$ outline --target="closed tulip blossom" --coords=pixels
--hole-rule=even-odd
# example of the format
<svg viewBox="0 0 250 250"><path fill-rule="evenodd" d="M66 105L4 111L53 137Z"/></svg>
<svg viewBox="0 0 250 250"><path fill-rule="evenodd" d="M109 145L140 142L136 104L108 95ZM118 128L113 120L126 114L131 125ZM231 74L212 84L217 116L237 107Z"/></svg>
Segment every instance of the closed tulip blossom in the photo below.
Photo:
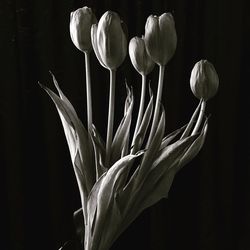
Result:
<svg viewBox="0 0 250 250"><path fill-rule="evenodd" d="M91 36L92 42L95 53L101 65L109 69L115 69L119 67L124 60L126 56L127 52L127 40L126 36L122 27L122 22L118 14L114 12L108 11L103 14L97 25L92 25Z"/></svg>
<svg viewBox="0 0 250 250"><path fill-rule="evenodd" d="M53 75L53 80L57 93L42 84L41 86L48 94L54 103L60 117L68 145L73 168L79 190L80 200L79 208L74 214L75 229L76 236L73 245L85 250L109 250L113 244L130 224L146 209L162 199L167 198L175 176L180 170L198 154L204 143L208 128L208 121L204 118L206 101L216 93L219 82L217 74L212 64L205 60L198 62L192 71L190 82L191 88L195 96L201 99L189 121L186 125L166 135L166 114L161 100L164 80L164 72L165 66L172 56L175 50L177 41L173 18L171 14L165 13L159 17L150 16L147 21L145 32L145 37L131 39L129 46L129 52L132 64L141 75L142 79L141 97L139 109L134 109L135 102L132 88L126 85L127 95L124 101L124 113L113 136L113 125L115 110L115 76L118 67L122 64L127 52L127 39L123 30L123 25L117 13L109 11L103 14L98 24L93 24L91 30L91 38L94 51L101 65L108 69L110 74L108 118L106 142L102 137L92 122L91 88L89 54L91 48L88 38L90 34L90 26L95 18L89 8L85 7L71 14L70 31L73 43L86 55L86 89L88 128L87 130L70 101L65 95ZM155 92L148 87L149 98L145 98L146 88L146 76L153 70L154 62L158 64L159 68L158 86L155 103L154 103ZM59 250L66 250L70 248L70 244L65 243ZM98 89L98 84L103 84L106 79L99 79L94 89ZM137 116L136 127L134 120Z"/></svg>
<svg viewBox="0 0 250 250"><path fill-rule="evenodd" d="M170 13L165 13L160 16L150 15L147 19L145 27L145 42L147 51L150 56L154 62L158 64L159 68L158 88L154 113L151 130L149 136L149 144L152 140L158 123L162 94L164 75L165 67L168 62L172 57L176 49L177 43L177 36L175 28L175 23L173 17Z"/></svg>
<svg viewBox="0 0 250 250"><path fill-rule="evenodd" d="M143 116L144 104L145 100L146 82L146 77L153 69L155 65L154 61L151 58L148 54L146 48L145 44L144 37L140 38L141 37L135 37L130 40L129 47L129 55L132 63L134 67L142 77L141 94L140 104L139 109L137 121L135 131L135 136L136 134L138 130ZM135 140L134 136L133 142Z"/></svg>
<svg viewBox="0 0 250 250"><path fill-rule="evenodd" d="M142 75L146 75L150 73L153 69L155 64L154 62L148 54L145 46L145 42L143 36L142 38L138 37L135 37L131 39L129 45L129 53L131 61L135 69Z"/></svg>
<svg viewBox="0 0 250 250"><path fill-rule="evenodd" d="M91 9L85 6L85 7L77 9L76 11L72 12L71 11L70 20L70 35L73 42L76 47L80 50L84 52L88 52L92 49L91 36L91 26L96 23L97 23L97 20L94 14Z"/></svg>
<svg viewBox="0 0 250 250"><path fill-rule="evenodd" d="M200 60L200 61L196 63L192 70L190 79L190 83L191 89L193 93L197 98L205 100L205 101L209 99L215 95L217 91L219 84L219 79L216 71L214 67L209 61L205 60Z"/></svg>
<svg viewBox="0 0 250 250"><path fill-rule="evenodd" d="M72 41L77 48L83 52L84 52L85 60L86 81L87 103L87 110L88 130L91 131L92 129L92 95L91 90L90 67L90 58L89 54L92 49L91 34L91 28L93 24L97 23L96 17L90 8L86 6L81 8L80 8L73 12L71 12L70 19L70 34Z"/></svg>
<svg viewBox="0 0 250 250"><path fill-rule="evenodd" d="M150 15L147 20L145 27L145 40L146 46L148 53L156 64L163 66L167 64L167 63L172 57L176 49L177 43L177 37L175 27L175 23L173 17L170 13L165 13L160 16Z"/></svg>
<svg viewBox="0 0 250 250"><path fill-rule="evenodd" d="M209 61L205 60L201 60L195 64L192 70L190 80L190 87L194 95L199 99L201 104L200 113L193 131L192 133L193 135L197 133L199 129L203 119L205 113L206 101L215 95L217 92L219 84L219 79L216 71L214 67Z"/></svg>

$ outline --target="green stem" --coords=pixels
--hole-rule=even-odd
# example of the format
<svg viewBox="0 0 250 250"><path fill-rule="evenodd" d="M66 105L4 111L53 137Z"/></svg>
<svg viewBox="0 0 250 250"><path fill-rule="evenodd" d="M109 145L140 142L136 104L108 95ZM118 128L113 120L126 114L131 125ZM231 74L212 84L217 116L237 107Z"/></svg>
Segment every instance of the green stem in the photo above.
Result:
<svg viewBox="0 0 250 250"><path fill-rule="evenodd" d="M86 79L86 86L87 104L87 111L88 129L89 133L91 133L92 129L92 101L91 88L91 84L90 67L90 63L89 61L90 57L88 52L85 52L85 61Z"/></svg>
<svg viewBox="0 0 250 250"><path fill-rule="evenodd" d="M108 167L110 160L111 149L113 133L114 112L115 93L115 79L116 71L114 70L110 70L110 86L109 99L109 103L108 122L107 132L106 143L106 153L105 166Z"/></svg>
<svg viewBox="0 0 250 250"><path fill-rule="evenodd" d="M147 144L147 148L148 147L152 140L158 123L158 119L160 108L162 94L163 84L164 76L165 66L161 66L160 64L159 69L159 74L158 87L157 96L154 113L151 129L149 137Z"/></svg>
<svg viewBox="0 0 250 250"><path fill-rule="evenodd" d="M136 138L137 132L138 134L139 127L140 127L143 115L144 106L145 100L146 84L146 75L142 75L142 79L141 92L140 104L139 109L137 121L133 137L132 144L133 146L134 144L134 142Z"/></svg>
<svg viewBox="0 0 250 250"><path fill-rule="evenodd" d="M201 107L198 119L191 135L195 135L198 131L204 116L206 104L206 101L204 100L202 100Z"/></svg>

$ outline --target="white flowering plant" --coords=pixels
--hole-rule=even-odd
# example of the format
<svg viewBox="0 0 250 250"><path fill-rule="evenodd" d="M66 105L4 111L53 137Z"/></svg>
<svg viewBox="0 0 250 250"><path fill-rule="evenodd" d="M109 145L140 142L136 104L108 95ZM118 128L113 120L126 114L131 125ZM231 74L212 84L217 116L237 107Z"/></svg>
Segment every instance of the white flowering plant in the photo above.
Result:
<svg viewBox="0 0 250 250"><path fill-rule="evenodd" d="M70 24L70 30L71 38L76 47L85 54L87 106L87 130L83 125L71 103L63 93L53 75L53 79L58 95L44 85L40 85L49 95L53 101L60 116L68 145L73 166L80 193L81 207L74 215L81 241L81 249L90 250L107 250L124 230L131 224L143 210L151 206L163 198L167 197L175 175L179 170L197 155L203 145L207 132L208 122L205 116L205 102L216 93L219 83L218 76L212 64L203 59L195 65L192 71L190 80L191 90L200 101L189 122L184 126L165 136L165 112L161 102L165 67L173 55L176 49L177 39L173 16L169 13L165 13L160 16L149 16L145 26L145 34L141 37L132 37L127 47L127 38L123 23L117 13L109 11L103 14L98 23L91 9L86 6L71 13ZM106 143L101 137L93 123L92 118L91 78L89 58L92 48L101 65L110 71L110 85ZM123 63L129 47L129 53L132 64L141 76L141 96L135 129L131 125L134 114L133 110L134 100L132 91L127 85L127 95L124 107L124 115L113 137L114 110L116 69ZM159 67L159 75L158 88L155 102L152 90L148 87L150 95L149 102L145 104L147 76L153 69L155 65Z"/></svg>

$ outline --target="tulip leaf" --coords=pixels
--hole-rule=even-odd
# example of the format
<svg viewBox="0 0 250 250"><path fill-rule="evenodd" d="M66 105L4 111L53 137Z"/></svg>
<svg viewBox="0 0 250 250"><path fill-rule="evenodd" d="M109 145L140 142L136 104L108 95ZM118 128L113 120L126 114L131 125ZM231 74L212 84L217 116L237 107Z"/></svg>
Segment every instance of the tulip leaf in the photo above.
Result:
<svg viewBox="0 0 250 250"><path fill-rule="evenodd" d="M126 92L127 92L127 96L125 100L124 109L124 116L125 116L129 108L131 101L133 97L133 94L132 87L130 88L127 83L128 82L125 82Z"/></svg>
<svg viewBox="0 0 250 250"><path fill-rule="evenodd" d="M141 184L137 186L137 190L133 192L135 196L126 211L127 211L124 227L126 223L130 224L143 210L150 206L151 206L161 199L167 196L176 172L176 168L178 164L186 149L190 146L197 136L193 136L183 140L179 140L176 142L166 147L158 158L154 160L152 166L148 166L149 168L148 172L145 178Z"/></svg>
<svg viewBox="0 0 250 250"><path fill-rule="evenodd" d="M127 111L120 124L114 137L111 148L111 165L121 158L122 151L125 145L127 140L129 140L129 134L132 116L133 104L134 103L133 96L129 97L128 95L129 103L128 107L126 111Z"/></svg>
<svg viewBox="0 0 250 250"><path fill-rule="evenodd" d="M87 232L91 235L93 231L95 226L94 222L95 222L97 207L97 199L98 195L101 185L101 184L105 177L107 173L106 171L97 181L90 192L88 198L87 206L88 222L89 232Z"/></svg>
<svg viewBox="0 0 250 250"><path fill-rule="evenodd" d="M151 164L152 164L157 153L159 149L165 128L165 113L163 109L160 119L155 135L149 147L145 152L141 161L141 165L139 165L133 174L130 178L127 184L124 188L122 195L119 198L123 208L125 214L130 210L130 206L132 206L132 205L138 197L141 187L150 169Z"/></svg>
<svg viewBox="0 0 250 250"><path fill-rule="evenodd" d="M139 177L136 177L138 183L139 183L143 180L149 169L149 167L153 162L154 158L158 151L161 144L162 139L165 129L165 111L163 110L160 118L158 127L157 128L154 136L145 153L140 166L139 168L139 172L138 173Z"/></svg>
<svg viewBox="0 0 250 250"><path fill-rule="evenodd" d="M179 135L186 127L186 125L184 125L184 126L176 130L169 134L165 137L162 140L161 146L160 147L160 151L165 148L165 147L169 145L169 143Z"/></svg>
<svg viewBox="0 0 250 250"><path fill-rule="evenodd" d="M112 211L114 204L115 194L123 188L123 178L126 177L127 169L129 167L131 167L131 163L136 157L140 156L143 152L139 152L138 154L134 155L128 155L122 158L118 161L105 173L101 176L94 186L89 196L88 204L89 220L90 224L94 222L93 228L92 233L93 231L92 237L93 237L92 241L96 244L100 241L103 233L104 227L108 222L108 220L113 220L112 216L106 216L110 213L116 212L117 216L117 221L120 216L119 206L115 206L116 211ZM91 212L91 217L89 216Z"/></svg>
<svg viewBox="0 0 250 250"><path fill-rule="evenodd" d="M198 103L197 107L194 112L186 128L181 137L182 138L184 138L188 136L189 135L192 128L194 124L199 111L201 106L202 100L200 100L199 105Z"/></svg>
<svg viewBox="0 0 250 250"><path fill-rule="evenodd" d="M62 122L65 134L68 144L70 151L72 163L74 164L76 152L78 149L80 160L79 168L86 173L84 175L85 177L84 182L86 183L87 191L88 193L91 188L93 184L93 180L91 152L90 148L85 145L89 145L88 139L88 135L83 125L77 115L73 107L69 102L63 94L58 85L55 85L60 92L61 98L48 88L42 85L41 86L48 94L54 102Z"/></svg>
<svg viewBox="0 0 250 250"><path fill-rule="evenodd" d="M128 86L127 82L125 82L125 84L127 92L127 96L125 101L124 110L124 117L127 114L128 110L129 107L133 96L132 89L131 87L131 90ZM125 142L122 150L121 157L121 158L128 154L129 144L130 136L128 136L125 140Z"/></svg>
<svg viewBox="0 0 250 250"><path fill-rule="evenodd" d="M71 110L73 116L76 117L77 117L76 111L75 110L73 106L68 99L64 94L60 88L58 83L53 73L50 70L50 73L52 77L54 85L56 88L58 92L60 99L63 100L63 101L67 106L69 110L70 108L70 112Z"/></svg>
<svg viewBox="0 0 250 250"><path fill-rule="evenodd" d="M73 216L75 228L77 238L81 243L82 245L84 241L84 233L85 231L84 222L83 209L81 208L79 209L78 210L74 212Z"/></svg>
<svg viewBox="0 0 250 250"><path fill-rule="evenodd" d="M206 137L208 124L208 123L207 119L204 123L203 127L199 135L195 141L190 146L186 151L182 158L181 159L179 163L178 170L179 170L189 162L198 154L204 143Z"/></svg>
<svg viewBox="0 0 250 250"><path fill-rule="evenodd" d="M95 160L96 174L96 180L98 180L101 175L108 170L106 169L108 168L104 167L105 152L104 143L101 137L96 129L94 125L92 125L92 132L91 136L92 142L94 149Z"/></svg>
<svg viewBox="0 0 250 250"><path fill-rule="evenodd" d="M147 179L145 181L145 185L142 189L142 192L145 191L145 195L140 197L146 197L143 200L144 204L142 210L152 205L162 198L167 197L172 182L176 172L182 167L187 164L189 160L196 156L200 149L203 144L205 136L206 130L206 123L202 132L199 136L196 135L187 137L187 138L180 140L168 146L156 160L152 166L152 169L148 175ZM152 185L151 192L147 192L146 188Z"/></svg>
<svg viewBox="0 0 250 250"><path fill-rule="evenodd" d="M140 149L143 142L149 125L151 118L153 110L153 96L152 94L150 100L143 117L142 121L135 138L134 145L132 145L132 152L135 152Z"/></svg>

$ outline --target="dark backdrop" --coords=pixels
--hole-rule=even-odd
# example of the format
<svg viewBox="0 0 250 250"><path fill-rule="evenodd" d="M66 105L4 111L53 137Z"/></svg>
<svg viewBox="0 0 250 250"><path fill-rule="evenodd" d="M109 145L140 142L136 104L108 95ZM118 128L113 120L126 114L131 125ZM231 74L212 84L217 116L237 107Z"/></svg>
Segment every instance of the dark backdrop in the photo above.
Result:
<svg viewBox="0 0 250 250"><path fill-rule="evenodd" d="M38 80L53 89L49 69L55 74L62 88L75 107L82 120L86 120L86 108L84 68L84 56L72 44L69 33L69 12L85 5L92 7L98 18L107 10L117 11L128 26L129 38L143 34L145 22L148 15L170 11L174 15L178 37L178 46L175 56L168 65L163 94L167 115L167 131L171 131L187 122L198 101L193 96L189 88L190 71L196 61L206 58L214 64L220 78L220 87L217 96L208 103L207 114L212 114L209 121L209 130L204 147L198 156L176 176L167 200L163 200L143 213L124 233L111 249L141 249L159 250L168 249L181 250L185 249L202 250L250 250L250 209L249 108L249 34L250 34L248 1L193 0L189 1L174 0L134 1L18 0L1 0L0 5L0 121L1 135L0 139L1 213L1 250L54 250L59 248L64 242L73 238L74 233L72 214L80 205L79 196L61 123L53 103L37 84ZM103 69L92 54L91 60L93 84L94 122L104 137L107 114L108 72ZM122 67L118 70L116 122L121 118L123 102L125 98L124 79L133 86L135 94L139 99L139 76L132 67L127 57ZM154 92L158 73L156 69L150 76Z"/></svg>

